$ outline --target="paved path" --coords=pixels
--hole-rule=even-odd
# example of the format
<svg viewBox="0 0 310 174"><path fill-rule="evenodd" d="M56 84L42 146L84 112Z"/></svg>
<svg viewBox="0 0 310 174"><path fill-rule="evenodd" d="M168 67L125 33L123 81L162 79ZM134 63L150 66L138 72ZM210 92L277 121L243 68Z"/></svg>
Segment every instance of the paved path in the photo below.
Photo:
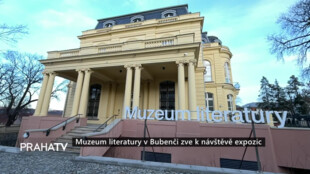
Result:
<svg viewBox="0 0 310 174"><path fill-rule="evenodd" d="M64 173L75 174L97 174L102 173L117 174L137 174L141 173L158 174L175 173L177 172L164 171L160 169L156 170L137 168L123 166L109 165L93 163L74 161L74 158L78 156L70 153L58 152L25 152L14 154L15 153L0 152L0 174L18 174L22 173L25 174L36 174L40 173L49 174L60 174Z"/></svg>

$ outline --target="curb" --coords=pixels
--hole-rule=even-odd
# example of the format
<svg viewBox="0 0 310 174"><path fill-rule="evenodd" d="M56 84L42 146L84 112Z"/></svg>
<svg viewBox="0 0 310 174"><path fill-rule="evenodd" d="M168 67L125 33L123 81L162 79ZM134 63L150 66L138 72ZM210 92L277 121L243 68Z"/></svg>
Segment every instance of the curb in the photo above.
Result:
<svg viewBox="0 0 310 174"><path fill-rule="evenodd" d="M256 174L259 172L246 170L231 169L225 168L211 167L192 165L179 164L169 163L156 162L135 160L130 159L114 158L109 157L89 156L79 156L74 159L75 161L86 162L92 162L111 165L124 166L140 168L151 169L160 170L164 170L180 172L189 172L200 173L221 174ZM270 172L262 172L260 173L269 174L273 174Z"/></svg>
<svg viewBox="0 0 310 174"><path fill-rule="evenodd" d="M4 146L0 146L0 152L16 153L20 153L21 152L19 148L15 147Z"/></svg>

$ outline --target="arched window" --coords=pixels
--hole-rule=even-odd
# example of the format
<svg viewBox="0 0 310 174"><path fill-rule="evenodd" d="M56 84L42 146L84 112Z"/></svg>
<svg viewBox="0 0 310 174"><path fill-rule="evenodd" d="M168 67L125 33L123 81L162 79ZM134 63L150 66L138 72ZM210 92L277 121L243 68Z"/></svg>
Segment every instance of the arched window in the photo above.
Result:
<svg viewBox="0 0 310 174"><path fill-rule="evenodd" d="M230 70L229 64L226 62L224 66L225 72L225 82L227 83L231 83L231 79Z"/></svg>
<svg viewBox="0 0 310 174"><path fill-rule="evenodd" d="M228 109L230 111L234 110L233 109L233 96L234 95L231 94L227 95Z"/></svg>
<svg viewBox="0 0 310 174"><path fill-rule="evenodd" d="M212 81L212 71L210 62L206 60L204 60L203 63L205 68L204 75L204 80L205 82L209 82Z"/></svg>
<svg viewBox="0 0 310 174"><path fill-rule="evenodd" d="M163 12L162 13L162 18L166 18L176 16L176 11L174 10L167 10Z"/></svg>
<svg viewBox="0 0 310 174"><path fill-rule="evenodd" d="M206 108L209 108L209 111L214 111L214 102L213 93L210 93L206 92L205 94L205 98Z"/></svg>
<svg viewBox="0 0 310 174"><path fill-rule="evenodd" d="M115 21L113 20L107 20L109 21L105 21L103 24L103 27L106 28L107 28L111 27L115 25Z"/></svg>
<svg viewBox="0 0 310 174"><path fill-rule="evenodd" d="M131 23L139 22L144 21L144 16L140 15L135 16L131 17Z"/></svg>
<svg viewBox="0 0 310 174"><path fill-rule="evenodd" d="M97 84L90 86L89 96L88 107L87 115L88 117L97 118L98 116L98 112L100 99L101 91L101 85Z"/></svg>

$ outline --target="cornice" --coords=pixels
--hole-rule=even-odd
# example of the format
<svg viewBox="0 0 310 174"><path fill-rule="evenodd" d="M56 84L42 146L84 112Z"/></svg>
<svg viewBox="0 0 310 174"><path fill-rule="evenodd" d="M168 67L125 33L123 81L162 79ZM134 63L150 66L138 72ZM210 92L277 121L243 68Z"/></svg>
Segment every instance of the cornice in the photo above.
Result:
<svg viewBox="0 0 310 174"><path fill-rule="evenodd" d="M190 49L191 48L196 50L196 52L199 51L200 42L194 42L196 43L182 44L169 46L161 47L144 48L140 49L133 50L129 50L117 52L98 53L92 54L79 55L68 57L53 58L40 60L41 63L45 65L49 64L50 63L55 63L73 61L79 61L88 60L92 59L109 57L109 58L117 56L132 55L148 53L153 52L169 51L174 50L186 49Z"/></svg>

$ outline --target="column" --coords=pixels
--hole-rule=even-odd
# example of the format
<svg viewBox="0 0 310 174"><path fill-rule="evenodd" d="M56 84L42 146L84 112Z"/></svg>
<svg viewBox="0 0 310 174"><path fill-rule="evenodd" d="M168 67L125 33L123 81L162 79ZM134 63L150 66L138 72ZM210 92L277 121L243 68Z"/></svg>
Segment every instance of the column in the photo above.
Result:
<svg viewBox="0 0 310 174"><path fill-rule="evenodd" d="M116 92L116 83L112 83L111 86L111 97L109 103L109 114L106 116L108 117L112 116L114 113L115 98Z"/></svg>
<svg viewBox="0 0 310 174"><path fill-rule="evenodd" d="M145 81L144 83L144 87L142 88L144 88L143 92L144 90L143 99L143 109L149 109L148 106L148 93L149 95L148 86L148 81Z"/></svg>
<svg viewBox="0 0 310 174"><path fill-rule="evenodd" d="M141 65L136 65L135 68L135 72L134 85L133 100L133 108L138 107L139 107L140 92L141 76L141 69L142 69Z"/></svg>
<svg viewBox="0 0 310 174"><path fill-rule="evenodd" d="M111 94L111 89L112 87L110 82L104 84L104 88L102 88L102 90L101 97L103 98L100 98L102 102L102 107L100 107L100 112L102 109L103 114L106 119L110 117L109 113L110 107L108 107L112 105L110 104Z"/></svg>
<svg viewBox="0 0 310 174"><path fill-rule="evenodd" d="M195 82L196 84L195 75L195 66L196 60L194 59L192 60L190 60L188 64L188 79L189 101L189 110L191 111L191 115L195 117L195 118L197 117L196 110L197 105L196 104L196 87Z"/></svg>
<svg viewBox="0 0 310 174"><path fill-rule="evenodd" d="M125 65L126 70L127 68L126 76L125 89L124 96L123 113L123 119L127 118L126 117L126 112L125 114L126 108L126 107L130 107L131 94L132 84L132 69L130 65Z"/></svg>
<svg viewBox="0 0 310 174"><path fill-rule="evenodd" d="M44 98L41 111L40 114L42 116L47 116L50 102L51 96L51 95L53 88L54 80L56 75L53 71L52 73L49 73L49 76L47 86L45 91Z"/></svg>
<svg viewBox="0 0 310 174"><path fill-rule="evenodd" d="M84 74L82 70L78 70L78 76L76 86L74 97L72 108L71 116L74 116L78 114L79 107L81 95L82 88L84 76Z"/></svg>
<svg viewBox="0 0 310 174"><path fill-rule="evenodd" d="M177 62L178 66L178 96L179 102L178 100L179 108L177 109L181 110L185 110L185 82L184 67L184 63L181 61L179 61Z"/></svg>
<svg viewBox="0 0 310 174"><path fill-rule="evenodd" d="M43 76L44 75L42 84L40 92L39 97L36 108L34 115L35 116L40 116L41 111L43 102L46 89L49 77L48 73L43 72Z"/></svg>
<svg viewBox="0 0 310 174"><path fill-rule="evenodd" d="M85 76L84 78L82 91L81 96L80 103L79 114L82 114L81 117L86 117L87 112L88 98L89 92L90 80L91 74L93 71L89 69L85 70Z"/></svg>

